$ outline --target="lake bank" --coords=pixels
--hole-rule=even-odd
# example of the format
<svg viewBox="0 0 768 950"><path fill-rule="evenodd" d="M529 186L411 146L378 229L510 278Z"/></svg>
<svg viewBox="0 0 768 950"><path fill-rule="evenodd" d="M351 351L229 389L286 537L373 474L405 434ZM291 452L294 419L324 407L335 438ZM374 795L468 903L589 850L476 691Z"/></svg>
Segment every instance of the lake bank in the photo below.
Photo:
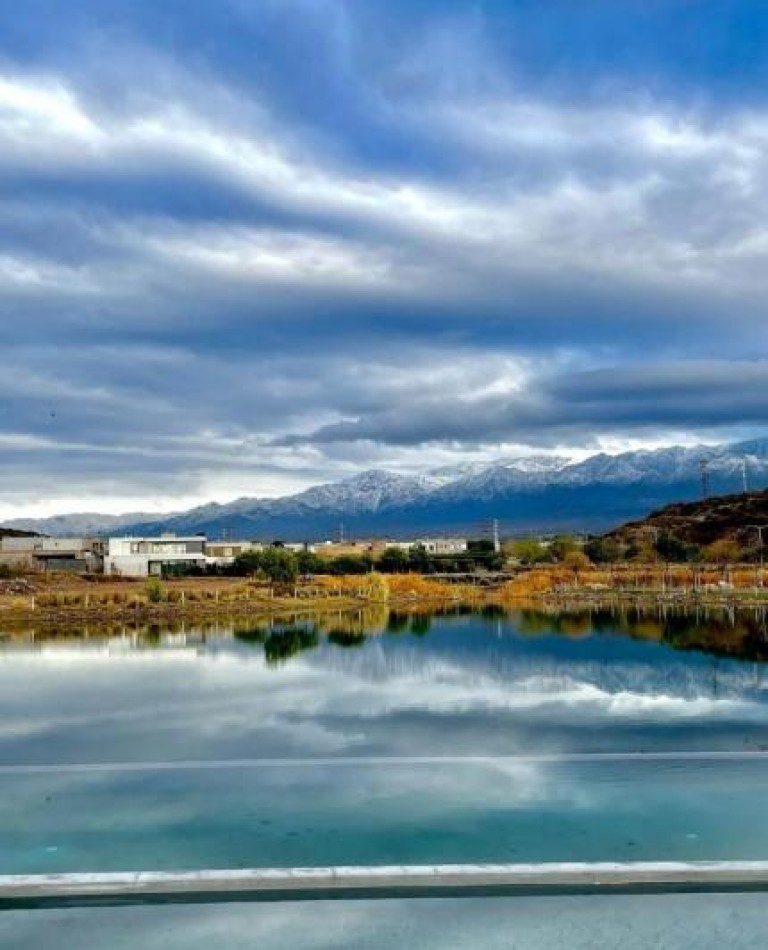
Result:
<svg viewBox="0 0 768 950"><path fill-rule="evenodd" d="M729 569L727 574L716 568L680 566L633 566L593 568L575 573L563 567L539 567L520 571L515 578L480 575L472 582L410 574L386 575L321 576L286 585L241 578L202 578L133 580L50 574L0 580L0 627L9 631L23 625L48 626L119 622L124 624L165 623L232 617L279 616L294 613L309 615L369 608L441 610L447 606L464 604L474 608L516 608L530 604L545 608L599 610L606 606L659 611L674 609L768 609L768 587L757 586L763 579L752 566Z"/></svg>

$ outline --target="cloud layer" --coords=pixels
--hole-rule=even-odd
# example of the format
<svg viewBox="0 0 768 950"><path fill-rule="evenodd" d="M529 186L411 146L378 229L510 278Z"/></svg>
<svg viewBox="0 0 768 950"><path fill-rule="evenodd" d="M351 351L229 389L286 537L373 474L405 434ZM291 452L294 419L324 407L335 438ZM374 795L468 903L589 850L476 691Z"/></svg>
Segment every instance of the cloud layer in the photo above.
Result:
<svg viewBox="0 0 768 950"><path fill-rule="evenodd" d="M373 464L408 466L459 455L545 447L587 448L634 439L722 438L760 428L766 417L767 274L768 106L757 95L744 25L714 11L707 26L719 40L707 53L664 38L685 20L685 3L630 17L636 30L618 33L623 61L590 10L577 14L567 4L544 23L534 5L487 4L468 13L447 6L334 0L176 5L86 2L66 14L38 0L19 15L0 14L0 241L0 335L6 366L0 382L0 514L103 497L102 508L277 492ZM583 40L564 58L563 44L576 30ZM724 51L740 55L737 72ZM755 8L751 29L764 26Z"/></svg>

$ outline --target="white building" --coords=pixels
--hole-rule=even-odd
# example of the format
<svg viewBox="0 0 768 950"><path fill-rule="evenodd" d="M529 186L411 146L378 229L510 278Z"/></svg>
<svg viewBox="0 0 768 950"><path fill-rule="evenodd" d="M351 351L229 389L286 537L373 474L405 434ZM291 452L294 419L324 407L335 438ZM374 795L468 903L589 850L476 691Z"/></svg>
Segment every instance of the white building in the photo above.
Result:
<svg viewBox="0 0 768 950"><path fill-rule="evenodd" d="M204 536L177 537L172 535L165 535L158 537L117 537L109 539L107 553L104 560L104 574L140 577L163 575L165 568L181 565L204 567L206 563L205 548L206 540Z"/></svg>
<svg viewBox="0 0 768 950"><path fill-rule="evenodd" d="M427 553L438 555L446 555L463 553L468 550L468 543L466 539L450 538L435 538L431 539L422 539L416 542L414 546L420 546L424 548Z"/></svg>

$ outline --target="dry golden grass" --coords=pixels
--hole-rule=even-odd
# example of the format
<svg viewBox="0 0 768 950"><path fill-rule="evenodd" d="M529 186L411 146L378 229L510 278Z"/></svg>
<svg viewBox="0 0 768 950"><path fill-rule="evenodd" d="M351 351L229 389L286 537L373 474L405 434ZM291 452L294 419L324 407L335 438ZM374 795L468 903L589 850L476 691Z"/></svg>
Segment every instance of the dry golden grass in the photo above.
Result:
<svg viewBox="0 0 768 950"><path fill-rule="evenodd" d="M30 594L0 593L0 616L107 616L132 613L149 614L168 619L177 614L241 611L298 609L320 610L348 605L424 603L439 609L441 604L512 603L530 599L541 601L554 596L640 596L647 594L689 595L694 591L715 596L732 591L749 595L756 590L758 569L752 564L729 567L688 565L630 564L609 566L542 566L525 570L499 588L489 589L469 584L454 584L416 574L384 575L322 576L305 583L275 585L239 578L192 578L161 580L101 578L97 580L64 574L30 575ZM768 570L764 578L768 597Z"/></svg>

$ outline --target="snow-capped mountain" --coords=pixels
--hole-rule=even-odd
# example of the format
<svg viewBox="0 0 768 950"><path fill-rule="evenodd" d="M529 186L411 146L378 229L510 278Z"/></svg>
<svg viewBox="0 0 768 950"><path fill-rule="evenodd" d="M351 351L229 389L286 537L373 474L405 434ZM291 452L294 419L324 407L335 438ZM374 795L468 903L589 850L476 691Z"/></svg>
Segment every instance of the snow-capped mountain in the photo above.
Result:
<svg viewBox="0 0 768 950"><path fill-rule="evenodd" d="M531 530L603 530L673 501L698 498L701 493L701 466L704 461L712 494L743 491L745 477L750 489L768 488L768 443L767 439L722 446L676 447L628 452L617 455L597 454L580 461L554 456L532 456L436 468L414 476L373 469L338 482L316 486L297 494L275 499L242 498L227 504L214 503L166 516L125 516L71 515L39 520L24 519L8 522L8 526L57 534L93 532L155 533L159 531L191 532L265 539L312 540L336 536L342 521L348 536L476 533L480 524L496 517L506 532Z"/></svg>

